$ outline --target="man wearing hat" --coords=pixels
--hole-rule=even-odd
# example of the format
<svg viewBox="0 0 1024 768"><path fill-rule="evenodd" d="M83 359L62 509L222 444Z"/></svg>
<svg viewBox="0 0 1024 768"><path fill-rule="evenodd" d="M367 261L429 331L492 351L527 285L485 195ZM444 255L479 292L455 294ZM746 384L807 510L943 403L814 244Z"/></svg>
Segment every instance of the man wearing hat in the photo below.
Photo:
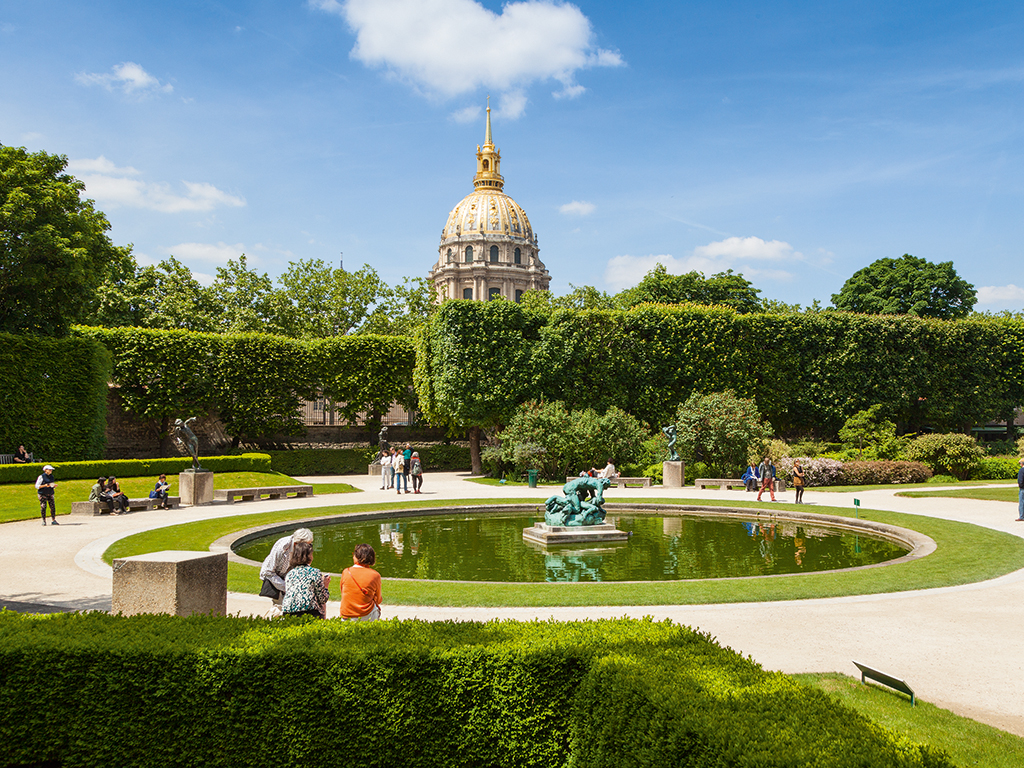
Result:
<svg viewBox="0 0 1024 768"><path fill-rule="evenodd" d="M35 486L39 499L43 526L46 526L46 513L47 503L49 506L52 525L58 525L55 513L55 490L56 482L52 474L55 468L48 464L43 467L43 473L36 479Z"/></svg>

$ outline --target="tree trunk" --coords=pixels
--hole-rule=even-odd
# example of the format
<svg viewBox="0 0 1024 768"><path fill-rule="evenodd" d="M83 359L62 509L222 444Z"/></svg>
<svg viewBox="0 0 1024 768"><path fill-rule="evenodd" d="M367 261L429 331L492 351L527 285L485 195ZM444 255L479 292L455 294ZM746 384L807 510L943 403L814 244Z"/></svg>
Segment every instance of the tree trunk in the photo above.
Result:
<svg viewBox="0 0 1024 768"><path fill-rule="evenodd" d="M469 429L471 461L471 472L475 475L479 475L483 473L482 467L480 443L481 427L473 427Z"/></svg>

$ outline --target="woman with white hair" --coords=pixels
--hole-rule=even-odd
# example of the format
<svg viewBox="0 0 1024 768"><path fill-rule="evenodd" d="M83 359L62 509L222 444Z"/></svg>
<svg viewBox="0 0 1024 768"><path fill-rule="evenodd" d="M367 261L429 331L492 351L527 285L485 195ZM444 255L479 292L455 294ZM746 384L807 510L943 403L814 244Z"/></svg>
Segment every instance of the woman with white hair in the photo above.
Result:
<svg viewBox="0 0 1024 768"><path fill-rule="evenodd" d="M289 570L292 547L295 543L302 542L313 543L313 531L302 527L289 536L285 536L277 540L261 566L260 573L263 585L259 595L271 598L275 608L280 609L286 588L285 577Z"/></svg>

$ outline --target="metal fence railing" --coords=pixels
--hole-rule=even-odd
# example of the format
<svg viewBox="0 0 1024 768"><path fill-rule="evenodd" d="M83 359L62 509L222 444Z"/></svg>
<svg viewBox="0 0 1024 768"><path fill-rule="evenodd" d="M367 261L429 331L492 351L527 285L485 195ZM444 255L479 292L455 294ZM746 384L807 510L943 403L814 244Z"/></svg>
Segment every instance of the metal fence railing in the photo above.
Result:
<svg viewBox="0 0 1024 768"><path fill-rule="evenodd" d="M365 424L369 415L365 412L358 412L354 420L350 421L344 418L332 402L325 398L318 398L311 400L303 401L300 405L300 415L304 426L361 426ZM383 426L398 426L412 424L415 420L416 413L407 411L400 403L393 403L390 408L382 417L381 422Z"/></svg>

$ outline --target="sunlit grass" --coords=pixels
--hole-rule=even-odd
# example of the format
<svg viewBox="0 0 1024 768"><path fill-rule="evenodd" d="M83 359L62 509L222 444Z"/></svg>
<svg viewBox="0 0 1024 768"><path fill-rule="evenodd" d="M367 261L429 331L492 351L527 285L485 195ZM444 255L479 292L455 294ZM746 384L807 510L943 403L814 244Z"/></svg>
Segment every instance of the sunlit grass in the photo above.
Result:
<svg viewBox="0 0 1024 768"><path fill-rule="evenodd" d="M963 498L992 501L1018 502L1019 489L1015 486L1007 486L1005 487L983 488L972 488L938 491L902 492L896 495L903 497L916 498L934 497L941 498Z"/></svg>

